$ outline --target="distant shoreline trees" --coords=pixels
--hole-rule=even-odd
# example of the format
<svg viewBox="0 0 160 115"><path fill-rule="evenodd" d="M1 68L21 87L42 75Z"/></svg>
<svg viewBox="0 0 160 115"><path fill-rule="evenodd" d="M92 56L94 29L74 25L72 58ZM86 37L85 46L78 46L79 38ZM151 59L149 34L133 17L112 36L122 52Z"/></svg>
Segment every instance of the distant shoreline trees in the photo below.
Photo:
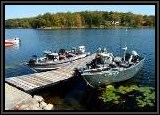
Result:
<svg viewBox="0 0 160 115"><path fill-rule="evenodd" d="M65 28L101 28L120 27L135 27L146 26L148 27L155 26L155 16L151 15L150 16L146 15L140 15L134 14L130 12L124 13L120 12L116 12L110 11L111 12L103 11L81 11L83 12L78 12L70 13L72 12L62 13L55 13L57 14L46 13L42 15L39 15L35 17L30 18L12 19L5 20L5 28L26 28L45 29Z"/></svg>

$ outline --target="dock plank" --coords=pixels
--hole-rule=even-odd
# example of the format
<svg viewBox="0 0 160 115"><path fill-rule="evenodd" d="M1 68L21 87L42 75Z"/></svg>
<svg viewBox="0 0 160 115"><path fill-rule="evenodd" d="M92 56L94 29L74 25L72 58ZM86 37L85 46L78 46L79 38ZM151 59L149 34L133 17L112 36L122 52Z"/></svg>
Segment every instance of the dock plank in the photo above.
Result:
<svg viewBox="0 0 160 115"><path fill-rule="evenodd" d="M27 85L18 83L15 81L11 79L8 79L5 81L13 85L22 89L26 91L32 89Z"/></svg>
<svg viewBox="0 0 160 115"><path fill-rule="evenodd" d="M86 57L78 60L74 61L66 66L64 66L56 70L49 71L45 72L35 73L32 74L19 76L15 77L6 78L5 81L9 83L26 91L33 90L37 88L45 87L45 86L59 82L70 78L73 77L75 68L79 68L84 66L87 62L90 62L93 58L94 60L95 54L93 54L91 55Z"/></svg>
<svg viewBox="0 0 160 115"><path fill-rule="evenodd" d="M36 88L37 87L39 86L34 85L24 81L17 78L13 78L15 79L9 79L11 80L15 83L13 84L20 88L24 89L25 91Z"/></svg>
<svg viewBox="0 0 160 115"><path fill-rule="evenodd" d="M18 78L23 78L33 80L35 82L39 82L41 84L45 84L49 82L50 81L45 81L39 78L37 78L37 77L34 73L34 75L21 76Z"/></svg>
<svg viewBox="0 0 160 115"><path fill-rule="evenodd" d="M47 79L53 82L54 81L59 78L61 77L61 79L64 79L66 76L63 77L55 75L54 77L50 77L49 75L44 77L43 78L43 79ZM42 76L39 76L37 77L41 79Z"/></svg>
<svg viewBox="0 0 160 115"><path fill-rule="evenodd" d="M24 77L20 77L18 78L24 81L28 82L32 84L34 84L38 86L41 86L46 84L33 80L35 79L32 79L32 77L30 78Z"/></svg>

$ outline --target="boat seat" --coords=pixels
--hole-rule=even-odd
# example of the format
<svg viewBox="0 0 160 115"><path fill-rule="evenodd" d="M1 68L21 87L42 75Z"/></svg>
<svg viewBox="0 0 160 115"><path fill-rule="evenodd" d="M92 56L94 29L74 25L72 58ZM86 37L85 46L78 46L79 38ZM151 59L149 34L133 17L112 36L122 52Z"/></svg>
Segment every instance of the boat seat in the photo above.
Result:
<svg viewBox="0 0 160 115"><path fill-rule="evenodd" d="M129 64L127 63L120 63L120 67L128 68L129 66Z"/></svg>
<svg viewBox="0 0 160 115"><path fill-rule="evenodd" d="M117 67L117 64L109 64L109 67L113 68Z"/></svg>

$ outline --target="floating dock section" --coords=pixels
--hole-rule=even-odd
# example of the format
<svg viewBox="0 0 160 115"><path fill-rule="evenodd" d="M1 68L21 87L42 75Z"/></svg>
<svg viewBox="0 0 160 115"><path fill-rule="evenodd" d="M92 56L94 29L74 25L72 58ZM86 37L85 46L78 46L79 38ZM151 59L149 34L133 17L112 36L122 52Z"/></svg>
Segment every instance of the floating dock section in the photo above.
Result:
<svg viewBox="0 0 160 115"><path fill-rule="evenodd" d="M9 84L21 89L22 90L27 92L28 91L29 91L42 88L47 86L49 85L53 85L59 83L61 81L67 80L68 79L74 76L75 71L75 68L79 68L83 67L86 63L91 61L91 60L95 58L95 54L93 54L91 55L86 57L72 62L66 66L59 69L50 71L37 73L26 75L19 76L7 78L6 77L5 82L9 83Z"/></svg>

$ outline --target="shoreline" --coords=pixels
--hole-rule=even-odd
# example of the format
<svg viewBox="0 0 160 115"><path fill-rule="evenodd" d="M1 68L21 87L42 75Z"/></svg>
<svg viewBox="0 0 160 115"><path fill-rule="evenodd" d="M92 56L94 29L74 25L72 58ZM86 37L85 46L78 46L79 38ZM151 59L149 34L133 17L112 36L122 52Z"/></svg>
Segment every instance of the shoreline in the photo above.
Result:
<svg viewBox="0 0 160 115"><path fill-rule="evenodd" d="M155 26L144 26L134 27L120 26L112 26L110 27L48 27L34 28L24 28L20 27L14 28L4 28L7 29L30 29L45 30L53 30L68 29L134 29L145 28L143 29L150 28L155 28Z"/></svg>

